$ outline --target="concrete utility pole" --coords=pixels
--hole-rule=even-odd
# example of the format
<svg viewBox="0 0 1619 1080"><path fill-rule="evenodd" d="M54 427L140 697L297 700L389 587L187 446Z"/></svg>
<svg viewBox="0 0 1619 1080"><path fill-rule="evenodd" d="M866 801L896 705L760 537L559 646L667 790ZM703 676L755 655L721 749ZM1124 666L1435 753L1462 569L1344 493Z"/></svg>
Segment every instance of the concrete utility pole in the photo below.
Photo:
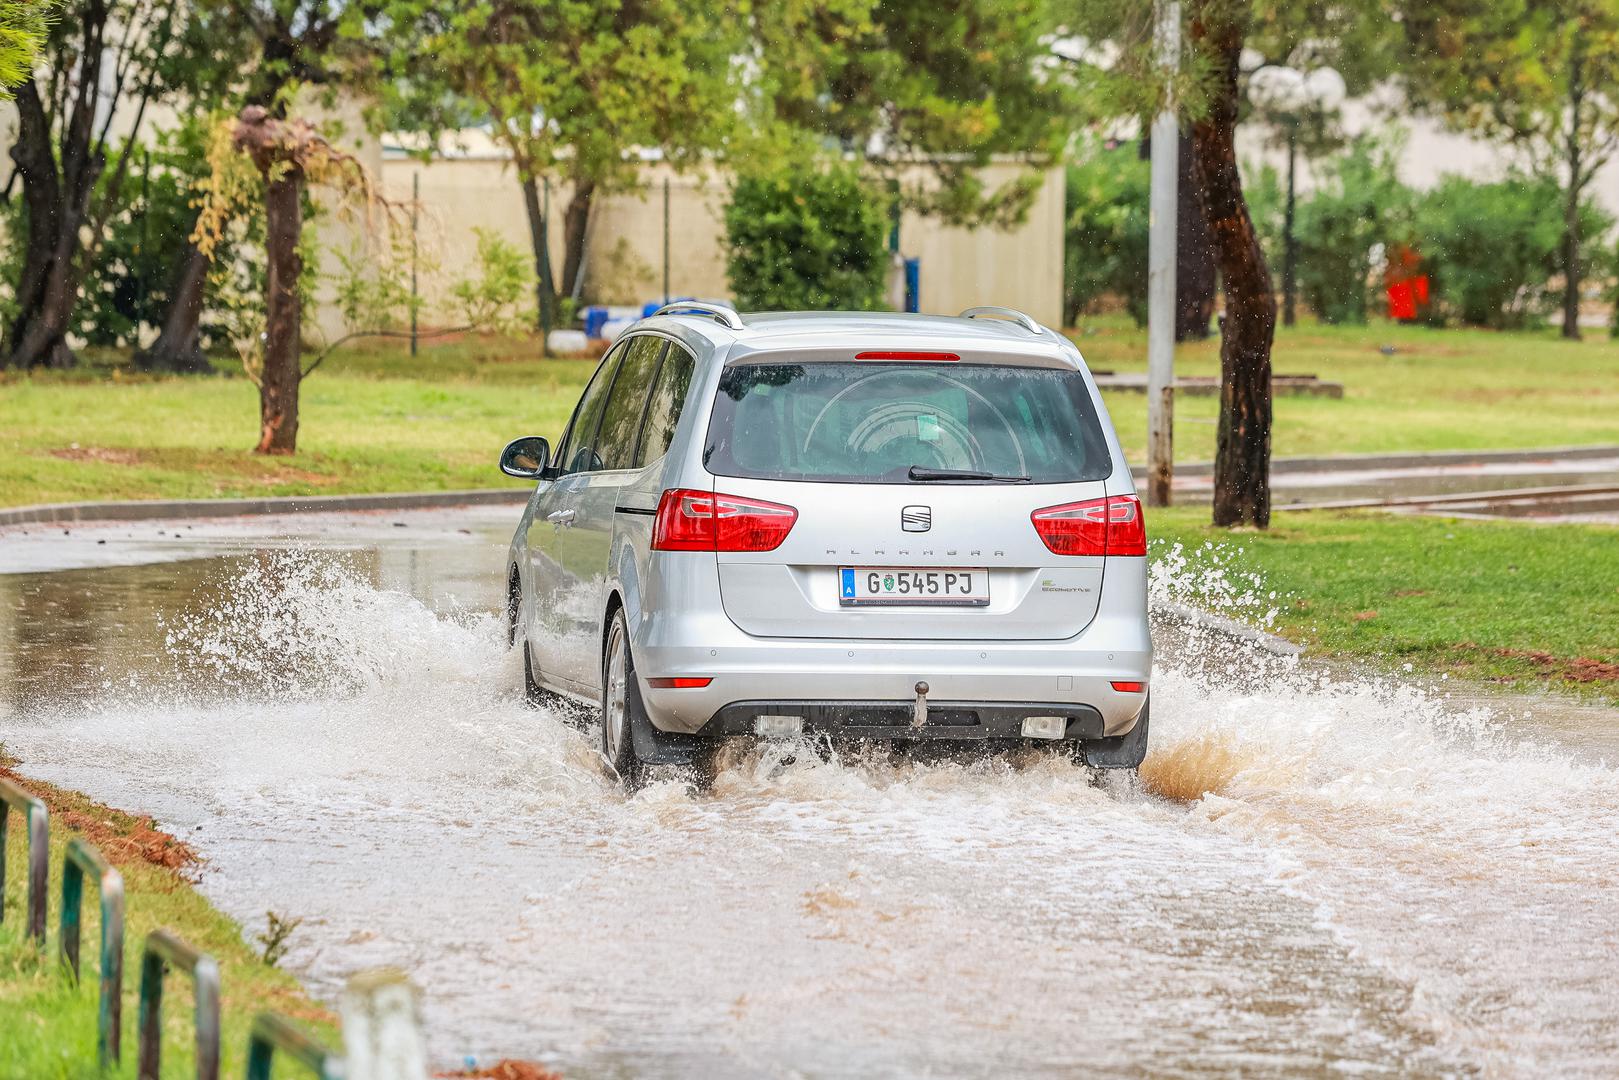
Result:
<svg viewBox="0 0 1619 1080"><path fill-rule="evenodd" d="M1148 464L1147 503L1152 506L1170 506L1173 469L1173 408L1176 278L1176 241L1178 194L1178 122L1172 102L1154 119L1151 130L1151 171L1148 300ZM1156 34L1160 63L1168 77L1176 71L1180 49L1180 3L1176 0L1161 0L1158 8Z"/></svg>

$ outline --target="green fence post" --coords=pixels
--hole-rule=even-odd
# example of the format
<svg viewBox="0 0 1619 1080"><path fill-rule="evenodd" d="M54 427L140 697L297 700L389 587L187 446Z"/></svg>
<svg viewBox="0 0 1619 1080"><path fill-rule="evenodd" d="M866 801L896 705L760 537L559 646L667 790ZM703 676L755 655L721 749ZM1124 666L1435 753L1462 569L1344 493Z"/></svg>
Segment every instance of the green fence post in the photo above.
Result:
<svg viewBox="0 0 1619 1080"><path fill-rule="evenodd" d="M86 874L95 879L99 893L101 914L100 991L98 1054L103 1068L116 1064L121 1055L121 1001L124 942L124 890L121 874L109 865L98 850L81 837L69 840L64 858L62 877L62 900L59 937L62 957L77 983L80 975L81 911Z"/></svg>
<svg viewBox="0 0 1619 1080"><path fill-rule="evenodd" d="M4 914L7 821L9 810L15 808L25 814L28 840L27 934L37 939L40 945L44 945L46 930L46 895L48 887L48 810L42 802L11 781L0 778L0 920Z"/></svg>
<svg viewBox="0 0 1619 1080"><path fill-rule="evenodd" d="M220 977L217 963L213 958L200 952L169 931L157 930L148 935L144 943L140 987L138 1080L160 1080L162 1022L161 1013L164 977L170 965L190 975L193 981L195 1002L196 1080L218 1080L220 1052Z"/></svg>
<svg viewBox="0 0 1619 1080"><path fill-rule="evenodd" d="M275 1051L282 1051L304 1066L321 1080L340 1080L343 1074L338 1056L278 1014L266 1011L255 1018L250 1034L246 1076L248 1080L271 1080L271 1069Z"/></svg>

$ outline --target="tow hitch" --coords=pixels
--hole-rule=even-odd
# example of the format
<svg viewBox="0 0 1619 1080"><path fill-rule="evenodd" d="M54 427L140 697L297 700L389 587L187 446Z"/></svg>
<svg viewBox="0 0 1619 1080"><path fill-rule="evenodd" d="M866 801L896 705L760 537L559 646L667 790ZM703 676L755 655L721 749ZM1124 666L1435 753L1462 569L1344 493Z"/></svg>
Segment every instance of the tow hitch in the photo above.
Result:
<svg viewBox="0 0 1619 1080"><path fill-rule="evenodd" d="M928 714L927 696L930 688L926 681L918 681L915 685L915 697L913 708L912 726L916 729L920 729L926 726Z"/></svg>

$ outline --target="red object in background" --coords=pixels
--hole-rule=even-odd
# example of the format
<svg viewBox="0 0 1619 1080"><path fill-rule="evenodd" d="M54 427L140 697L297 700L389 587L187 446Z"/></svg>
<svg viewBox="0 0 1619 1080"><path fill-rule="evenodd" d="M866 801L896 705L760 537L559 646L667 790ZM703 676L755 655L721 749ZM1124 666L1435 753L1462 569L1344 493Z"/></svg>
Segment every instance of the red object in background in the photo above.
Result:
<svg viewBox="0 0 1619 1080"><path fill-rule="evenodd" d="M1397 321L1412 322L1418 318L1420 308L1429 304L1429 281L1427 276L1419 271L1421 257L1410 247L1401 245L1390 253L1385 271L1385 282L1389 316Z"/></svg>
<svg viewBox="0 0 1619 1080"><path fill-rule="evenodd" d="M1398 321L1413 321L1416 317L1416 296L1412 281L1404 281L1388 285L1386 290L1389 316Z"/></svg>

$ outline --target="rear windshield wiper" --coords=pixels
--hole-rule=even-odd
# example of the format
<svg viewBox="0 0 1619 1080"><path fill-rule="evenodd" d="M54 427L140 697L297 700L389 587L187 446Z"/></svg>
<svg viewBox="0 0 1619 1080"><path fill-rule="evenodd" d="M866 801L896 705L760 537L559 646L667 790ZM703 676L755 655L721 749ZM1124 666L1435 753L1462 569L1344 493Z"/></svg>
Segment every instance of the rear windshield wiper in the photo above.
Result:
<svg viewBox="0 0 1619 1080"><path fill-rule="evenodd" d="M1030 477L1026 475L1000 475L985 471L930 468L918 465L911 465L907 474L911 482L952 481L961 480L1006 483L1030 483Z"/></svg>

